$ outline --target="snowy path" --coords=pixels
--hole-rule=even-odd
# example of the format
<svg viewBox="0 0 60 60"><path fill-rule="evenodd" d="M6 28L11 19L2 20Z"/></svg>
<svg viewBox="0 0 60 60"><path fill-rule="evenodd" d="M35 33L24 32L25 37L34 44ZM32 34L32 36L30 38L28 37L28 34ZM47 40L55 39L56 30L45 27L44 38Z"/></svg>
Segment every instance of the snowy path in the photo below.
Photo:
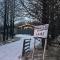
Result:
<svg viewBox="0 0 60 60"><path fill-rule="evenodd" d="M18 56L22 55L22 51L23 43L23 39L20 40L15 42L14 42L1 46L0 47L0 60L19 60L18 57ZM26 37L27 37L27 36L26 35ZM29 38L29 37L28 36L28 38Z"/></svg>
<svg viewBox="0 0 60 60"><path fill-rule="evenodd" d="M22 40L20 41L19 41L8 44L5 45L0 47L0 60L18 60L18 56L21 55L22 49L23 40Z"/></svg>
<svg viewBox="0 0 60 60"><path fill-rule="evenodd" d="M24 38L31 38L32 40L31 40L30 48L32 48L34 43L34 40L33 37L30 36L27 36L28 35L24 36L25 37L20 39L19 41L13 42L2 46L0 46L0 60L19 60L19 58L18 58L19 56L22 55L23 42ZM22 37L22 36L21 37Z"/></svg>

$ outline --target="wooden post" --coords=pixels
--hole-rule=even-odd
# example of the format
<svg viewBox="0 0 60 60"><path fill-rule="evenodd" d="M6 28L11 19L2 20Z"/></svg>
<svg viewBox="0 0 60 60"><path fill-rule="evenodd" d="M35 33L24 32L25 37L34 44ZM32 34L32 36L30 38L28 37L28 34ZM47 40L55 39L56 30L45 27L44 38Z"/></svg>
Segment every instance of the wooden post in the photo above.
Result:
<svg viewBox="0 0 60 60"><path fill-rule="evenodd" d="M34 40L34 44L32 56L32 60L34 60L34 58L35 46L36 40ZM35 38L34 37L34 39L35 39Z"/></svg>
<svg viewBox="0 0 60 60"><path fill-rule="evenodd" d="M43 60L45 59L45 55L47 43L47 39L45 39L44 51L43 54Z"/></svg>

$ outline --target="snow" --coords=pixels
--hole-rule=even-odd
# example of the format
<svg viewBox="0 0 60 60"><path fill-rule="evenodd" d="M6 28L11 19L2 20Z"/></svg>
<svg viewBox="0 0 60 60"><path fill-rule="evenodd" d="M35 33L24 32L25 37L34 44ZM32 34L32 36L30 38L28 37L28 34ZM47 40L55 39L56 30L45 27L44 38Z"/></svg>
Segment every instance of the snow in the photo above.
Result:
<svg viewBox="0 0 60 60"><path fill-rule="evenodd" d="M33 48L34 44L33 46L34 42L34 38L32 36L24 35L16 35L16 37L25 37L23 38L22 38L18 41L7 44L6 44L2 46L0 46L0 60L19 60L19 56L23 55L22 54L23 44L24 39L28 38L29 40L31 38L32 39L31 42L30 46L31 44L30 48Z"/></svg>
<svg viewBox="0 0 60 60"><path fill-rule="evenodd" d="M22 40L27 39L31 39L31 41L30 45L32 46L30 46L31 50L34 46L33 43L34 45L34 36L33 36L26 34L22 35L24 34L19 34L15 35L15 38L21 38Z"/></svg>
<svg viewBox="0 0 60 60"><path fill-rule="evenodd" d="M18 60L18 56L22 54L22 50L23 40L19 41L8 44L5 45L0 47L0 59L3 60Z"/></svg>

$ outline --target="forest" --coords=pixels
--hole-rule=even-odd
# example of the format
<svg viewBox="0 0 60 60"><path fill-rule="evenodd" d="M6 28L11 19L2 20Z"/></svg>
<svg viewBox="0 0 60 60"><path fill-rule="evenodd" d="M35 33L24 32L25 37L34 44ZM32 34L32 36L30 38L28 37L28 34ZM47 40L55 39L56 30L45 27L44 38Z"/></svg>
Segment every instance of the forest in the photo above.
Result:
<svg viewBox="0 0 60 60"><path fill-rule="evenodd" d="M16 33L15 34L16 28L16 26L22 25L28 23L34 25L49 24L49 26L48 39L52 39L53 40L59 36L60 34L60 0L0 0L0 40L2 40L4 42L10 38L13 38Z"/></svg>

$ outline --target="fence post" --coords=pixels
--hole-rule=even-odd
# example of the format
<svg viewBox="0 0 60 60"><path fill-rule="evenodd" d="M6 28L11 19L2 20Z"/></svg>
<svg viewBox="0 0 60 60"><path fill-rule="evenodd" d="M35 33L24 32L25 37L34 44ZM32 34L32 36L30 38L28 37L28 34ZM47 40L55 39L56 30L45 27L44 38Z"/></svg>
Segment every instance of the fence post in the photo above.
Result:
<svg viewBox="0 0 60 60"><path fill-rule="evenodd" d="M45 55L47 43L47 39L45 39L44 51L43 54L43 60L45 60Z"/></svg>

